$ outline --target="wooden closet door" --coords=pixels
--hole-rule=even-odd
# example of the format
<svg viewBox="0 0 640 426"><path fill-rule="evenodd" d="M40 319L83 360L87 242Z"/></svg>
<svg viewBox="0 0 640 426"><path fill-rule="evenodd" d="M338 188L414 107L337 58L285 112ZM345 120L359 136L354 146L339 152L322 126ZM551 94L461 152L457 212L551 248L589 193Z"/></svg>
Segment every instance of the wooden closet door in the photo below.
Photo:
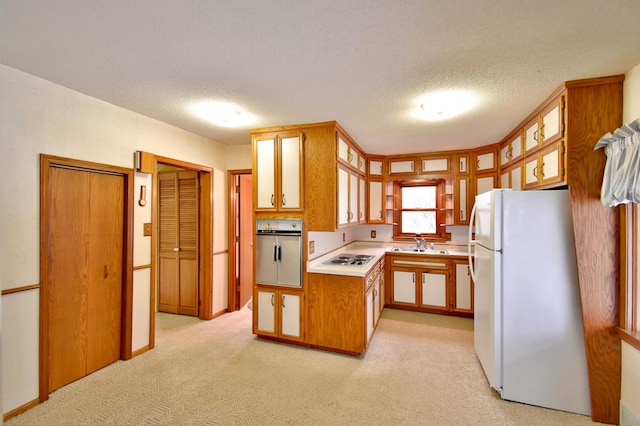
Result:
<svg viewBox="0 0 640 426"><path fill-rule="evenodd" d="M162 172L158 174L159 190L159 271L158 311L197 316L199 312L198 269L198 243L199 239L198 214L198 177L197 172L190 171Z"/></svg>
<svg viewBox="0 0 640 426"><path fill-rule="evenodd" d="M121 331L122 271L124 204L124 177L88 171L52 167L50 171L48 206L48 288L49 392L80 378L119 359Z"/></svg>

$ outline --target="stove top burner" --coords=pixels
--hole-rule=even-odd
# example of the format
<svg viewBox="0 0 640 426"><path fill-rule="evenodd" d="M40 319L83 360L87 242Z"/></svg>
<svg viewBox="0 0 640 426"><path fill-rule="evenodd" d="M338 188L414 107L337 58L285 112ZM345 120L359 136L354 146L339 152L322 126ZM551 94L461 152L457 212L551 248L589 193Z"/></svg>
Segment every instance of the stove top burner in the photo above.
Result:
<svg viewBox="0 0 640 426"><path fill-rule="evenodd" d="M373 255L368 255L356 254L352 255L348 254L342 254L324 262L324 264L329 264L341 266L363 266L369 263L374 257Z"/></svg>

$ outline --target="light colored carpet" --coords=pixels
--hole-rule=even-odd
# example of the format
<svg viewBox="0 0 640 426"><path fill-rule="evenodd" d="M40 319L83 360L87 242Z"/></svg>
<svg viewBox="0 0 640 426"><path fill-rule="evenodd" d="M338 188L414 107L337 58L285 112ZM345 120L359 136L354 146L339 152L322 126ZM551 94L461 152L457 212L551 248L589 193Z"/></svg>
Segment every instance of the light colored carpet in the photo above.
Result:
<svg viewBox="0 0 640 426"><path fill-rule="evenodd" d="M589 417L504 401L489 388L473 350L473 322L467 319L385 309L369 350L360 358L260 340L251 334L251 310L245 309L205 323L191 317L157 314L157 348L129 361L120 361L54 392L48 401L8 421L8 426L29 425L262 425L595 425Z"/></svg>

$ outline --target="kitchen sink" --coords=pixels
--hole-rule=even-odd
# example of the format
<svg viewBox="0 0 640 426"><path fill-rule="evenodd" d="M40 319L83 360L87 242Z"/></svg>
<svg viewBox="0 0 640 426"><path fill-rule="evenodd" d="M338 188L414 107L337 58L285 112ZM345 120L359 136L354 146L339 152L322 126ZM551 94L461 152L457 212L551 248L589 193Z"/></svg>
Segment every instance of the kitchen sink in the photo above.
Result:
<svg viewBox="0 0 640 426"><path fill-rule="evenodd" d="M445 249L418 249L414 247L393 247L390 251L397 252L419 253L422 254L448 254L448 251Z"/></svg>

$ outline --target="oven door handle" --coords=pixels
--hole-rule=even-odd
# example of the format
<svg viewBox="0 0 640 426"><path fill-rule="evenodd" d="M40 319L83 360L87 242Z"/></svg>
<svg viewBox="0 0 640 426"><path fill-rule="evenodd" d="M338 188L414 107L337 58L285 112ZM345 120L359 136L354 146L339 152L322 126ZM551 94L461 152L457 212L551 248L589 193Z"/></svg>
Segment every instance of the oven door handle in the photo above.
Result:
<svg viewBox="0 0 640 426"><path fill-rule="evenodd" d="M278 261L277 256L277 247L278 247L277 243L274 243L273 246L273 261L276 262Z"/></svg>
<svg viewBox="0 0 640 426"><path fill-rule="evenodd" d="M277 246L277 261L280 262L282 261L282 247L279 243Z"/></svg>

